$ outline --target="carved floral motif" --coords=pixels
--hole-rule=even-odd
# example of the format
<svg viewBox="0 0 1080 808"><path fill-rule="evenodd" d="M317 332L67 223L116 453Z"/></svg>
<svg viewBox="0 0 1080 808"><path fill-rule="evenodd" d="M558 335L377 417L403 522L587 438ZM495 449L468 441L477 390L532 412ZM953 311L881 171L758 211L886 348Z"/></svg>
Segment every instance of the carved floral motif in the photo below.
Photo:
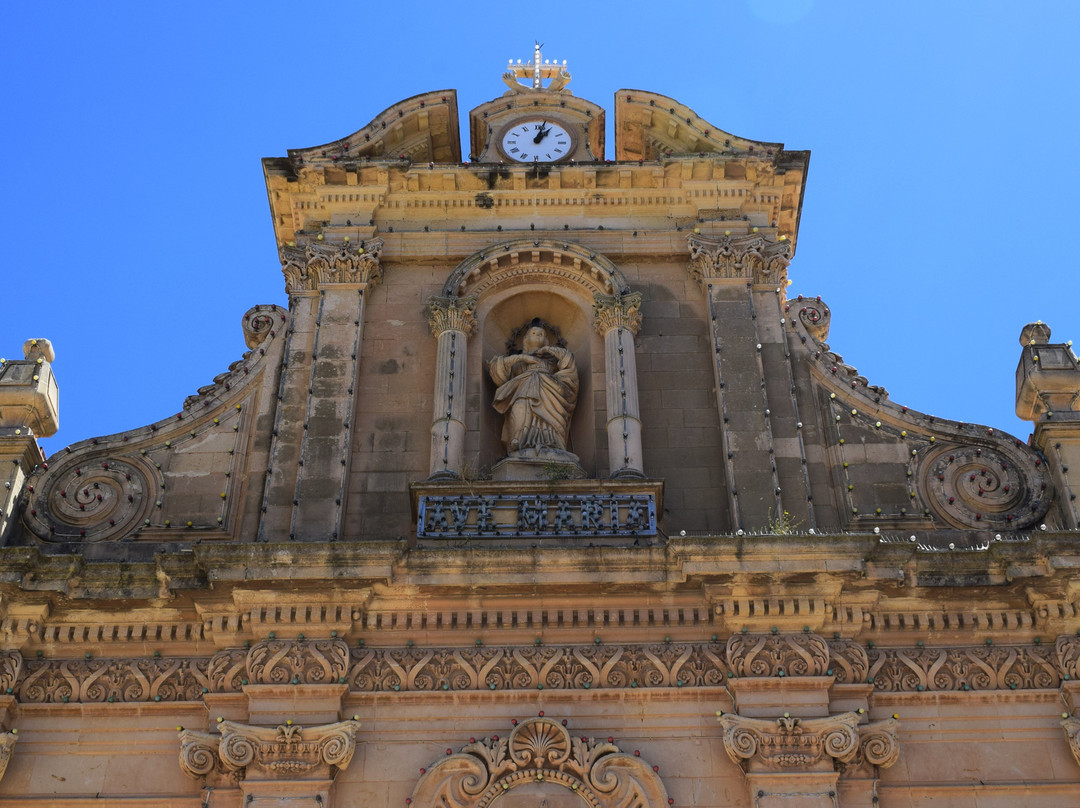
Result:
<svg viewBox="0 0 1080 808"><path fill-rule="evenodd" d="M23 664L23 657L18 651L5 651L0 653L0 693L5 693L13 691L20 676Z"/></svg>
<svg viewBox="0 0 1080 808"><path fill-rule="evenodd" d="M432 335L437 338L446 331L456 330L469 336L478 324L474 312L479 297L475 295L461 298L448 298L434 296L428 299L429 319L429 325Z"/></svg>
<svg viewBox="0 0 1080 808"><path fill-rule="evenodd" d="M267 640L255 644L247 654L246 665L249 681L254 684L281 684L286 683L323 684L336 683L344 677L348 669L349 651L347 644L341 639L295 641L285 640Z"/></svg>
<svg viewBox="0 0 1080 808"><path fill-rule="evenodd" d="M1080 679L1080 637L1076 636L1063 635L1058 638L1055 644L1055 652L1058 669L1062 675L1072 680Z"/></svg>
<svg viewBox="0 0 1080 808"><path fill-rule="evenodd" d="M383 244L382 239L369 239L358 244L311 241L298 245L291 244L282 247L279 254L286 283L286 291L290 294L299 291L314 291L325 285L341 283L375 283L382 279L379 257Z"/></svg>
<svg viewBox="0 0 1080 808"><path fill-rule="evenodd" d="M724 732L724 747L732 761L745 770L780 770L819 767L822 763L836 761L843 763L852 761L859 751L858 715L852 711L825 718L805 719L785 716L774 720L749 718L729 713L720 717Z"/></svg>
<svg viewBox="0 0 1080 808"><path fill-rule="evenodd" d="M690 252L690 263L688 269L690 276L700 284L704 284L713 279L745 279L755 283L782 285L786 278L791 252L790 241L768 241L762 234L733 235L714 238L693 234L688 237Z"/></svg>
<svg viewBox="0 0 1080 808"><path fill-rule="evenodd" d="M642 294L636 293L608 295L594 294L594 327L597 333L603 336L608 332L616 328L624 328L636 335L639 331L642 320L640 309L642 302Z"/></svg>
<svg viewBox="0 0 1080 808"><path fill-rule="evenodd" d="M612 742L586 738L573 738L563 724L539 716L517 725L506 739L495 736L471 742L457 753L448 756L428 767L414 789L410 804L443 806L447 808L485 808L504 792L521 785L548 782L569 789L591 808L641 808L668 804L666 790L656 771L638 757L624 753Z"/></svg>
<svg viewBox="0 0 1080 808"><path fill-rule="evenodd" d="M1054 649L1048 646L983 646L952 648L876 649L869 652L870 666L868 675L877 690L895 692L926 690L963 690L1034 689L1059 687L1062 676L1054 661Z"/></svg>
<svg viewBox="0 0 1080 808"><path fill-rule="evenodd" d="M804 633L800 634L736 634L729 639L726 650L728 665L735 676L775 676L779 675L824 676L829 666L830 648L821 637L815 634Z"/></svg>
<svg viewBox="0 0 1080 808"><path fill-rule="evenodd" d="M835 677L837 683L846 684L861 683L866 681L869 668L869 660L865 648L853 640L840 638L828 640L827 644L829 651L829 668Z"/></svg>

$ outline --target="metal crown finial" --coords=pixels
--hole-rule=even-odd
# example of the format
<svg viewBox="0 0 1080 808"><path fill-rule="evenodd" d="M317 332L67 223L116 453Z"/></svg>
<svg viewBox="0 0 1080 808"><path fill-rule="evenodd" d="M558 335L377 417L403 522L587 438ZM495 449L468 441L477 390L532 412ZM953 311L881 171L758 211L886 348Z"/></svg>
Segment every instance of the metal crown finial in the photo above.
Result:
<svg viewBox="0 0 1080 808"><path fill-rule="evenodd" d="M534 45L533 59L525 64L520 60L515 64L513 59L509 60L507 71L503 75L504 81L516 92L520 92L526 89L556 91L562 90L572 77L566 67L566 59L560 66L556 60L543 60L541 54L542 44L537 41ZM551 79L549 85L545 88L541 82L545 79ZM532 84L522 84L518 79L526 79Z"/></svg>

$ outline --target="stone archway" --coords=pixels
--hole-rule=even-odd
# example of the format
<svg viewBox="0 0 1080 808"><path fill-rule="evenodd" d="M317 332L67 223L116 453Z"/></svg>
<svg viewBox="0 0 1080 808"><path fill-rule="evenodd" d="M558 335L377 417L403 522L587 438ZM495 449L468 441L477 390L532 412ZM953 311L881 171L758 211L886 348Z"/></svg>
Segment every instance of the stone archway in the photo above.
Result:
<svg viewBox="0 0 1080 808"><path fill-rule="evenodd" d="M539 716L518 724L506 738L495 736L470 742L457 753L449 755L430 766L415 786L409 804L414 808L514 808L518 805L536 804L548 798L550 808L660 808L668 805L667 793L656 770L639 757L623 752L614 742L589 738L573 738L563 724Z"/></svg>

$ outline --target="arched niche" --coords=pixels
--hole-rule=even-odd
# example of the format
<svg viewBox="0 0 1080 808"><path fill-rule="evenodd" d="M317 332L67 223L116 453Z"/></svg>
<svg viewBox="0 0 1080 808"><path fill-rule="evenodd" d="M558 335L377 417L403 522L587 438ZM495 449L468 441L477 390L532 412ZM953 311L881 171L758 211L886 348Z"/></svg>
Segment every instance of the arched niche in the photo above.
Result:
<svg viewBox="0 0 1080 808"><path fill-rule="evenodd" d="M506 354L508 341L515 330L536 317L556 328L577 361L580 384L577 407L570 429L570 443L589 476L642 476L633 337L640 322L640 296L631 292L623 274L610 260L575 243L536 239L514 241L486 248L463 261L448 277L440 296L430 300L432 332L439 341L432 426L431 479L459 479L465 471L487 468L504 453L499 436L503 417L491 407L495 388L485 370L491 356ZM598 454L600 439L606 429L609 449L606 463Z"/></svg>

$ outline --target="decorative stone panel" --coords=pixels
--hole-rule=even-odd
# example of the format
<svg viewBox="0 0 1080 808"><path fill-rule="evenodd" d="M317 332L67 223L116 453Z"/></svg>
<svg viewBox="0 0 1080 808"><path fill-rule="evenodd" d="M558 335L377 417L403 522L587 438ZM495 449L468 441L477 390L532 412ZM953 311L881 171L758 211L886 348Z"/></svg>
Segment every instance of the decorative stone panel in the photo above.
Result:
<svg viewBox="0 0 1080 808"><path fill-rule="evenodd" d="M564 724L539 716L517 725L506 738L495 736L474 741L428 767L413 791L409 804L421 806L439 805L445 808L486 808L505 792L522 785L544 783L569 789L591 808L657 808L668 805L667 793L657 771L639 757L625 753L614 742L582 737L573 739Z"/></svg>

